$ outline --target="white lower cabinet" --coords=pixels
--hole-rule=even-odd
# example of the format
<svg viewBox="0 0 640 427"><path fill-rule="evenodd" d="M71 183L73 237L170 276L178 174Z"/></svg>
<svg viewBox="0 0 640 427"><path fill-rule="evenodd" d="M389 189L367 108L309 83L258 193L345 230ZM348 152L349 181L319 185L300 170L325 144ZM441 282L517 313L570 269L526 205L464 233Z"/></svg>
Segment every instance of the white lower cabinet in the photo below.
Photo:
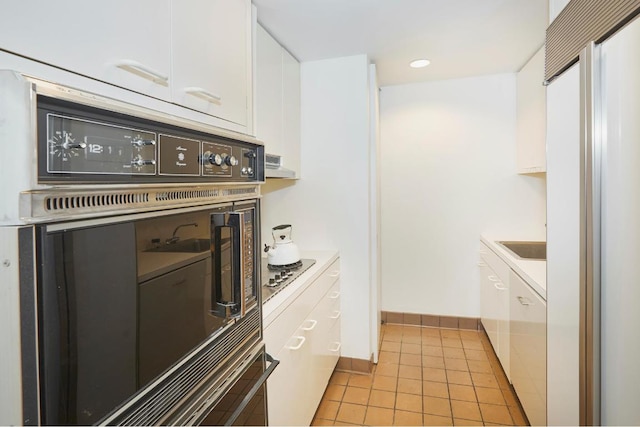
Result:
<svg viewBox="0 0 640 427"><path fill-rule="evenodd" d="M531 425L546 425L546 302L532 290L516 273L512 271L509 278L510 286L510 331L511 365L511 381Z"/></svg>
<svg viewBox="0 0 640 427"><path fill-rule="evenodd" d="M281 362L267 381L268 395L268 416L270 425L310 425L340 355L340 304L339 259L334 262L296 298L270 324L265 326L264 337L267 351Z"/></svg>
<svg viewBox="0 0 640 427"><path fill-rule="evenodd" d="M506 263L498 258L492 251L483 244L481 251L480 271L481 277L481 321L502 366L509 380L511 380L510 365L510 340L509 273L510 269Z"/></svg>

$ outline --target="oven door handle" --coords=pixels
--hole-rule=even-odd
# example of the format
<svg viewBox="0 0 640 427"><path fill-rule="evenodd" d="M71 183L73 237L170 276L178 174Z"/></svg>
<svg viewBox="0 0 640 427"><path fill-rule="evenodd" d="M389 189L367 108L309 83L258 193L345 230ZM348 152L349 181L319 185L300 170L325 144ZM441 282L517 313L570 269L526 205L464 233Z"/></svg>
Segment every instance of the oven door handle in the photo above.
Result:
<svg viewBox="0 0 640 427"><path fill-rule="evenodd" d="M261 376L249 391L240 404L233 413L224 425L228 426L232 425L250 402L276 368L280 362L279 360L275 360L272 356L265 352L265 357L267 361L271 364L264 372Z"/></svg>
<svg viewBox="0 0 640 427"><path fill-rule="evenodd" d="M214 273L217 276L215 282L217 299L212 302L212 312L216 315L224 319L229 320L235 317L243 317L245 313L244 268L245 263L244 260L243 246L244 238L242 225L244 220L243 213L237 212L213 213L214 243L215 248L214 251L216 270ZM222 299L223 272L222 259L222 228L230 228L231 232L231 290L230 301L226 301Z"/></svg>

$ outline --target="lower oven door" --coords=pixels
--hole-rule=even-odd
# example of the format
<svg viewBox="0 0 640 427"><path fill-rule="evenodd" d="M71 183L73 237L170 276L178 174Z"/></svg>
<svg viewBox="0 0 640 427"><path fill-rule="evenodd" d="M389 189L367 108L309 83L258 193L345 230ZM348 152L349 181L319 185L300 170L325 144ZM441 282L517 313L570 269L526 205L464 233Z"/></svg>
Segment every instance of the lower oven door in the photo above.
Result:
<svg viewBox="0 0 640 427"><path fill-rule="evenodd" d="M187 404L180 409L178 415L167 420L167 424L174 425L183 425L226 426L235 425L268 426L266 381L279 363L266 353L262 344L245 355L241 357L237 364L224 375L215 379L201 388Z"/></svg>

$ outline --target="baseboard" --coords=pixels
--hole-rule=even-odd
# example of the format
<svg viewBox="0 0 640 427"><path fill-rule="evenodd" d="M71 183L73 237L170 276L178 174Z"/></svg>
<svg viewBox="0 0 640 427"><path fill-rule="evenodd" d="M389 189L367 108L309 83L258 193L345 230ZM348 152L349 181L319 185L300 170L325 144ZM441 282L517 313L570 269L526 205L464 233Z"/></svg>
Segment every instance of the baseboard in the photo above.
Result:
<svg viewBox="0 0 640 427"><path fill-rule="evenodd" d="M382 323L434 327L454 329L473 330L482 330L482 325L479 318L460 317L450 316L443 316L423 314L391 312L381 311L381 317Z"/></svg>
<svg viewBox="0 0 640 427"><path fill-rule="evenodd" d="M347 357L340 357L337 364L335 369L339 371L344 371L361 373L366 374L372 374L374 365L371 360L360 359Z"/></svg>

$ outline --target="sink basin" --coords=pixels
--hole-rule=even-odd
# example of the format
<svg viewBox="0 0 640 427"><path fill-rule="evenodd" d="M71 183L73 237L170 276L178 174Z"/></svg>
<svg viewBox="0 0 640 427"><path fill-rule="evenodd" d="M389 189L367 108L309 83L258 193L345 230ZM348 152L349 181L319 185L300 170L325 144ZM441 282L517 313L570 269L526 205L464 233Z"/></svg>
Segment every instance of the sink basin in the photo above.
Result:
<svg viewBox="0 0 640 427"><path fill-rule="evenodd" d="M518 259L539 260L546 260L546 242L534 241L498 241L497 243L509 251Z"/></svg>
<svg viewBox="0 0 640 427"><path fill-rule="evenodd" d="M196 253L200 252L209 251L211 244L209 239L197 239L192 239L180 240L174 243L171 243L147 250L146 252L181 252Z"/></svg>

